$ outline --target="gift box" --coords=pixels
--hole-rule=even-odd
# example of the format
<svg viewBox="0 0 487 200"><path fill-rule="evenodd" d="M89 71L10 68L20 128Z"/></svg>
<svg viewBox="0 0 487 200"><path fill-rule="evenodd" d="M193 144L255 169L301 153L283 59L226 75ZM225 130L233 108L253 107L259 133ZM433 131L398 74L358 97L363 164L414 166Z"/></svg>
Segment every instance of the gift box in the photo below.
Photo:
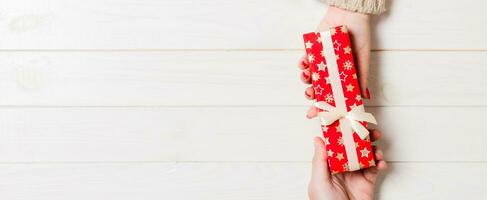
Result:
<svg viewBox="0 0 487 200"><path fill-rule="evenodd" d="M319 118L321 125L327 152L327 158L330 171L334 174L349 171L354 171L373 166L375 165L371 142L369 138L369 132L367 129L367 122L376 123L374 117L369 113L365 113L352 51L352 47L346 26L340 26L331 28L323 32L316 32L308 33L303 35L306 53L310 64L309 68L316 99L315 105L319 110L318 118Z"/></svg>

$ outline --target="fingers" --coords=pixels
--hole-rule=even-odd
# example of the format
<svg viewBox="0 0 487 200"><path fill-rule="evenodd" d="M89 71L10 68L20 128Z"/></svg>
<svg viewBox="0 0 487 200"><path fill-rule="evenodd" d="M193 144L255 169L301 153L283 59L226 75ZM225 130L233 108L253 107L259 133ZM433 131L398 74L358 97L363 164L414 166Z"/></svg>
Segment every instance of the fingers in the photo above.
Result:
<svg viewBox="0 0 487 200"><path fill-rule="evenodd" d="M376 183L375 182L380 171L387 169L387 164L384 160L384 156L382 150L374 145L373 150L376 163L376 166L368 168L363 171L364 177L372 183ZM381 138L382 134L380 131L376 130L369 130L370 132L370 136L372 141L376 141Z"/></svg>
<svg viewBox="0 0 487 200"><path fill-rule="evenodd" d="M318 181L320 182L324 180L328 181L330 177L330 174L327 163L327 156L324 141L319 137L315 137L314 140L314 154L312 162L312 178L311 176L312 181Z"/></svg>
<svg viewBox="0 0 487 200"><path fill-rule="evenodd" d="M383 152L379 147L375 146L373 146L373 148L374 156L377 162L376 165L379 169L380 168L379 170L383 169L387 166L385 161L384 160ZM378 130L370 130L371 141L375 141L379 140L382 136L382 133Z"/></svg>
<svg viewBox="0 0 487 200"><path fill-rule="evenodd" d="M380 139L382 137L382 133L378 130L369 130L371 139L372 143L373 142Z"/></svg>
<svg viewBox="0 0 487 200"><path fill-rule="evenodd" d="M375 168L377 168L379 170L383 170L387 168L387 163L385 162L383 153L381 149L377 148L373 151L376 153L374 153L376 164Z"/></svg>
<svg viewBox="0 0 487 200"><path fill-rule="evenodd" d="M369 181L372 183L375 183L377 179L378 175L380 171L384 171L387 167L386 162L382 160L383 161L377 161L377 162L376 166L369 168L365 169L363 172L364 177Z"/></svg>
<svg viewBox="0 0 487 200"><path fill-rule="evenodd" d="M311 74L309 70L309 63L305 54L299 61L299 67L302 69L301 78L302 81L307 84L311 84ZM305 91L305 95L307 99L311 100L315 99L315 92L313 88L314 87L308 87ZM318 110L317 108L313 107L311 107L307 114L307 118L313 118L317 116Z"/></svg>
<svg viewBox="0 0 487 200"><path fill-rule="evenodd" d="M303 55L300 59L298 65L301 70L302 68L301 79L304 83L310 84L311 82L311 78L310 74L311 74L308 68L309 68L309 63L306 55Z"/></svg>
<svg viewBox="0 0 487 200"><path fill-rule="evenodd" d="M382 150L378 149L374 150L375 153L374 154L376 160L383 160L383 154Z"/></svg>
<svg viewBox="0 0 487 200"><path fill-rule="evenodd" d="M311 84L311 78L310 74L311 74L308 69L303 69L301 75L301 80L305 83L307 84Z"/></svg>
<svg viewBox="0 0 487 200"><path fill-rule="evenodd" d="M387 164L384 160L384 157L383 152L380 148L376 147L374 147L374 154L376 162L376 168L379 170L385 170L387 168Z"/></svg>
<svg viewBox="0 0 487 200"><path fill-rule="evenodd" d="M363 174L366 179L372 183L376 183L375 182L377 179L379 172L384 170L387 169L387 164L383 159L383 155L381 150L380 149L376 149L378 150L375 150L376 166L368 168L363 171Z"/></svg>
<svg viewBox="0 0 487 200"><path fill-rule="evenodd" d="M300 64L298 64L301 70L302 69L307 69L309 67L309 63L307 59L307 57L308 56L304 55L300 58L299 63Z"/></svg>
<svg viewBox="0 0 487 200"><path fill-rule="evenodd" d="M311 74L308 68L309 68L309 61L308 63L307 58L305 55L300 59L299 64L299 66L302 70L301 76L301 80L305 83L310 84L311 82Z"/></svg>
<svg viewBox="0 0 487 200"><path fill-rule="evenodd" d="M385 160L379 160L381 161L377 161L376 168L381 171L386 170L387 168L387 162L383 161Z"/></svg>
<svg viewBox="0 0 487 200"><path fill-rule="evenodd" d="M307 99L311 100L315 98L315 95L313 87L308 87L305 91L305 95Z"/></svg>
<svg viewBox="0 0 487 200"><path fill-rule="evenodd" d="M313 118L317 116L319 111L318 108L314 107L316 106L311 106L307 113L306 117L309 119Z"/></svg>

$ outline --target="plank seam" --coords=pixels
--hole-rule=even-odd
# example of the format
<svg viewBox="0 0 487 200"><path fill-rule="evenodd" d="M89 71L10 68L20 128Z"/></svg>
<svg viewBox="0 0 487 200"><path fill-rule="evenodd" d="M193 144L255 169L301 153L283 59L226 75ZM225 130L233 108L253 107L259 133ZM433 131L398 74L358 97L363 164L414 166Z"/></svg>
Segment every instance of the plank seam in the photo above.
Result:
<svg viewBox="0 0 487 200"><path fill-rule="evenodd" d="M99 109L108 108L296 108L312 106L311 105L132 105L116 106L118 105L108 106L104 105L104 106L89 105L83 106L61 105L54 105L56 106L48 105L0 105L0 109L26 109L24 108L33 109L41 109L50 108L54 109L73 108ZM370 108L486 108L487 105L384 105L382 106L364 106Z"/></svg>
<svg viewBox="0 0 487 200"><path fill-rule="evenodd" d="M41 162L33 161L27 162L0 162L0 165L9 165L14 164L18 165L43 164L156 164L163 163L186 164L196 164L219 163L228 163L233 164L244 163L267 164L265 163L272 164L281 164L289 163L304 164L311 163L311 161L39 161ZM456 161L386 161L387 163L392 164L399 164L403 163L410 164L444 164L461 163L468 164L466 163L475 164L487 164L487 161L462 161L458 160Z"/></svg>
<svg viewBox="0 0 487 200"><path fill-rule="evenodd" d="M270 51L301 51L304 53L304 49L0 49L0 53L7 52L184 52L188 51L201 52L238 52L255 51L259 52ZM372 49L371 52L487 52L487 49Z"/></svg>

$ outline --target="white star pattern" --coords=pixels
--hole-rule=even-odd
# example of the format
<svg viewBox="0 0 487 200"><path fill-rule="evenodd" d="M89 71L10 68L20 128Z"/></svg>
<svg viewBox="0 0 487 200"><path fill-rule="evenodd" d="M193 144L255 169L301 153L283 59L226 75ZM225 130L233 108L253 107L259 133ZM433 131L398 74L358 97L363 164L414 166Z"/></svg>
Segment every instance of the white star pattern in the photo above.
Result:
<svg viewBox="0 0 487 200"><path fill-rule="evenodd" d="M327 152L328 156L329 157L333 157L334 152L331 150L330 150Z"/></svg>
<svg viewBox="0 0 487 200"><path fill-rule="evenodd" d="M322 129L325 133L326 132L328 131L328 127L326 125L322 125ZM326 140L325 143L326 145Z"/></svg>
<svg viewBox="0 0 487 200"><path fill-rule="evenodd" d="M313 44L314 43L312 43L309 41L308 41L305 43L306 49L311 49Z"/></svg>
<svg viewBox="0 0 487 200"><path fill-rule="evenodd" d="M333 43L334 47L335 50L338 51L339 51L340 47L341 47L341 43L340 43L335 40Z"/></svg>
<svg viewBox="0 0 487 200"><path fill-rule="evenodd" d="M368 164L370 165L368 166L375 166L375 162L372 158L372 160L369 160Z"/></svg>
<svg viewBox="0 0 487 200"><path fill-rule="evenodd" d="M361 152L361 157L368 157L368 156L370 152L370 151L365 148L364 149L359 151Z"/></svg>
<svg viewBox="0 0 487 200"><path fill-rule="evenodd" d="M317 37L317 42L320 43L321 43L321 37Z"/></svg>
<svg viewBox="0 0 487 200"><path fill-rule="evenodd" d="M313 72L312 75L312 79L313 81L317 81L321 78L320 77L319 73L315 72Z"/></svg>
<svg viewBox="0 0 487 200"><path fill-rule="evenodd" d="M329 93L327 95L326 93L325 100L327 103L332 103L334 100L333 95Z"/></svg>
<svg viewBox="0 0 487 200"><path fill-rule="evenodd" d="M324 88L321 87L321 85L318 85L315 89L315 93L321 96L324 89Z"/></svg>
<svg viewBox="0 0 487 200"><path fill-rule="evenodd" d="M328 137L325 137L325 142L324 140L325 144L325 145L329 145L330 144L329 139Z"/></svg>
<svg viewBox="0 0 487 200"><path fill-rule="evenodd" d="M349 167L347 163L344 163L342 166L345 171L348 171L349 169Z"/></svg>
<svg viewBox="0 0 487 200"><path fill-rule="evenodd" d="M343 48L345 54L350 54L351 52L351 48L349 46L345 46L347 47Z"/></svg>
<svg viewBox="0 0 487 200"><path fill-rule="evenodd" d="M354 78L352 79L357 79L357 75L355 74L354 73L352 77Z"/></svg>
<svg viewBox="0 0 487 200"><path fill-rule="evenodd" d="M338 144L341 146L344 145L344 141L342 137L341 136L338 140Z"/></svg>
<svg viewBox="0 0 487 200"><path fill-rule="evenodd" d="M325 51L323 51L325 50L321 51L321 56L324 57L325 57Z"/></svg>
<svg viewBox="0 0 487 200"><path fill-rule="evenodd" d="M348 31L346 26L341 26L341 32L343 33L347 33Z"/></svg>
<svg viewBox="0 0 487 200"><path fill-rule="evenodd" d="M354 88L354 86L350 83L351 84L346 85L346 89L348 92L352 92Z"/></svg>
<svg viewBox="0 0 487 200"><path fill-rule="evenodd" d="M344 159L343 153L337 153L336 159L337 158L340 162L343 158Z"/></svg>
<svg viewBox="0 0 487 200"><path fill-rule="evenodd" d="M308 56L308 61L311 63L313 63L315 58L314 55L310 54Z"/></svg>
<svg viewBox="0 0 487 200"><path fill-rule="evenodd" d="M318 64L318 70L321 71L325 71L325 68L328 66L326 65L322 62Z"/></svg>
<svg viewBox="0 0 487 200"><path fill-rule="evenodd" d="M347 76L348 75L344 74L343 70L339 75L340 75L340 79L343 81L345 81L347 77ZM343 79L342 77L343 75Z"/></svg>
<svg viewBox="0 0 487 200"><path fill-rule="evenodd" d="M343 138L341 137L339 138L338 139L338 145L343 146L343 144L346 144L343 142Z"/></svg>
<svg viewBox="0 0 487 200"><path fill-rule="evenodd" d="M340 58L338 54L336 56L336 60L339 60Z"/></svg>
<svg viewBox="0 0 487 200"><path fill-rule="evenodd" d="M347 70L351 70L352 68L352 62L348 61L347 60L344 64L344 68Z"/></svg>
<svg viewBox="0 0 487 200"><path fill-rule="evenodd" d="M331 28L330 31L330 35L332 35L333 36L336 32L335 28Z"/></svg>
<svg viewBox="0 0 487 200"><path fill-rule="evenodd" d="M341 126L337 126L335 127L336 131L337 132L341 132L340 127Z"/></svg>
<svg viewBox="0 0 487 200"><path fill-rule="evenodd" d="M325 78L326 84L330 84L330 80L329 77L327 77Z"/></svg>
<svg viewBox="0 0 487 200"><path fill-rule="evenodd" d="M357 95L355 99L357 100L355 101L360 101L361 100L361 96L359 95Z"/></svg>

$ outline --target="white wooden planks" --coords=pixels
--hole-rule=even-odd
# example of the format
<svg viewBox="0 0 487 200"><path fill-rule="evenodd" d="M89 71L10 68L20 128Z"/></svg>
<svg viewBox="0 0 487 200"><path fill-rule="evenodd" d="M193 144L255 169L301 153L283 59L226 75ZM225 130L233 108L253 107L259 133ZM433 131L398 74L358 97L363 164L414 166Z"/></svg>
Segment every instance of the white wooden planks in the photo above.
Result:
<svg viewBox="0 0 487 200"><path fill-rule="evenodd" d="M143 161L307 161L311 158L313 137L321 135L318 121L309 121L305 119L306 107L228 107L132 108L4 108L0 109L0 138L0 162L33 162ZM388 161L486 161L487 135L482 132L483 115L487 110L483 107L382 107L368 109L377 116L384 136L381 146Z"/></svg>
<svg viewBox="0 0 487 200"><path fill-rule="evenodd" d="M304 98L304 86L299 79L300 70L296 66L302 51L187 51L71 52L31 52L0 52L0 90L3 94L0 98L0 105L27 106L200 106L263 105L306 105L310 103ZM487 52L412 52L382 51L373 53L370 86L373 98L367 105L394 106L440 106L458 106L487 105L487 78Z"/></svg>
<svg viewBox="0 0 487 200"><path fill-rule="evenodd" d="M0 35L0 199L18 200L57 199L221 199L306 199L306 185L309 179L312 137L320 134L318 122L304 119L307 102L303 96L304 86L299 83L299 71L295 65L302 52L301 34L313 30L325 11L325 5L313 0L192 1L112 0L6 0L1 2ZM487 51L485 2L470 0L459 2L452 0L403 0L388 2L390 12L373 20L374 44L370 85L373 96L368 108L378 117L384 136L381 144L391 168L377 193L381 199L487 199L485 188L487 139L482 127L487 99Z"/></svg>
<svg viewBox="0 0 487 200"><path fill-rule="evenodd" d="M302 48L301 33L313 31L325 12L325 5L313 0L281 0L277 2L272 0L232 1L225 0L197 1L188 0L172 1L168 0L162 1L143 0L133 1L101 0L50 0L46 1L26 0L10 0L2 2L2 19L0 23L0 49L291 49ZM374 49L487 49L487 28L483 25L487 20L487 15L483 14L487 1L465 0L459 3L455 0L432 0L426 1L410 0L388 1L390 11L374 21L376 29Z"/></svg>
<svg viewBox="0 0 487 200"><path fill-rule="evenodd" d="M309 179L310 163L137 163L104 164L100 163L80 163L76 164L0 164L0 198L12 200L26 199L35 200L56 200L67 199L76 200L109 198L122 200L135 199L144 199L148 200L166 198L177 200L196 199L260 200L277 199L289 200L302 199L307 199L307 184ZM389 171L379 186L381 192L376 196L381 199L392 199L403 200L416 199L420 200L441 199L449 200L460 199L483 199L487 198L484 182L487 175L485 163L391 163Z"/></svg>

